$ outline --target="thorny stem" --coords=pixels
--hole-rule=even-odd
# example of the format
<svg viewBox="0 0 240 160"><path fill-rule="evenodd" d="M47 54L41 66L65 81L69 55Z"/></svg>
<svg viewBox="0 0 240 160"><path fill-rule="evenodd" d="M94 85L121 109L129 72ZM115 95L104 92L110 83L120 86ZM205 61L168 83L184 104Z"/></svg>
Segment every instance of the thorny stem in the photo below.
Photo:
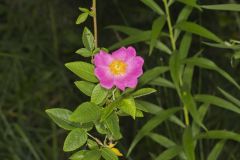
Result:
<svg viewBox="0 0 240 160"><path fill-rule="evenodd" d="M94 34L95 42L94 40L95 44L95 48L99 47L98 46L98 40L97 25L97 19L96 4L96 0L94 0L92 1L92 5L93 19L94 30Z"/></svg>
<svg viewBox="0 0 240 160"><path fill-rule="evenodd" d="M89 137L90 137L96 141L99 145L104 146L104 144L97 138L88 133L87 133Z"/></svg>
<svg viewBox="0 0 240 160"><path fill-rule="evenodd" d="M169 30L169 34L171 42L171 44L174 52L176 50L176 46L173 33L173 29L172 25L171 20L169 9L167 2L167 0L163 0L163 1L165 8L167 20Z"/></svg>

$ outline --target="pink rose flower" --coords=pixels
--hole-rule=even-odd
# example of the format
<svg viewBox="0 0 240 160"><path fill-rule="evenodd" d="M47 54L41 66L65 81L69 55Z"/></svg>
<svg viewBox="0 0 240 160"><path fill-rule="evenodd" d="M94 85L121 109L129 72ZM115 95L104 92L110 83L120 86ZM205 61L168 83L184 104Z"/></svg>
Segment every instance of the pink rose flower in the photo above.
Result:
<svg viewBox="0 0 240 160"><path fill-rule="evenodd" d="M95 74L99 80L101 86L107 89L111 89L114 85L115 86L121 90L124 91L126 87L133 88L135 88L138 82L138 77L140 77L143 73L142 66L143 68L144 61L142 57L138 56L136 56L136 51L133 47L129 47L127 48L123 47L110 54L109 54L101 50L98 54L96 54L94 58L95 70L94 69Z"/></svg>

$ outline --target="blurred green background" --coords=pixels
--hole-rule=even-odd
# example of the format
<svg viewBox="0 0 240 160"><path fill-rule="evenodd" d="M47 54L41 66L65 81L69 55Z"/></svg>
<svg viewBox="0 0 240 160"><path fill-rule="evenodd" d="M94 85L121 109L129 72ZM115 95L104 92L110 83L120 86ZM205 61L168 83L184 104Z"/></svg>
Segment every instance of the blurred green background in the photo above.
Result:
<svg viewBox="0 0 240 160"><path fill-rule="evenodd" d="M80 93L73 83L77 78L65 68L64 63L76 60L82 60L83 58L73 52L82 47L81 38L81 34L83 27L75 25L75 21L81 11L77 10L79 6L88 7L92 4L90 0L0 0L0 160L65 160L67 156L62 150L62 144L65 137L65 132L54 125L44 112L45 109L51 107L66 107L72 110L80 103L86 100L86 97ZM158 16L145 6L138 0L98 0L98 26L100 46L106 48L125 37L122 34L106 28L108 26L113 24L130 26L142 29L151 29L152 21ZM205 26L224 39L228 40L230 38L239 39L240 32L239 15L234 13L224 12L210 12L196 13L190 18ZM222 110L214 110L213 116L207 118L208 126L212 126L212 128L224 128L237 131L240 131L240 126L235 124L239 117L227 112L221 117ZM227 50L209 49L207 56L233 75L238 82L240 81L239 67L232 68L230 64L231 54ZM139 126L145 122L141 119L134 123L131 119L126 118L121 121L122 129L125 137L122 141L122 148L123 152L129 145ZM221 78L214 76L207 71L202 77L202 82L210 85L204 85L203 91L211 92L216 87L214 82L217 81L233 93L236 97L240 97L239 93L223 82ZM162 151L146 140L138 146L137 160L149 154L140 151L147 149L154 148L153 151ZM145 69L156 65L159 58L165 57L156 51L147 59ZM236 143L230 144L225 152L232 153L236 158L240 147ZM148 46L138 44L134 46L138 49L140 55L147 58ZM199 4L207 4L226 3L226 0L213 0L210 2L206 0L200 0ZM180 3L172 8L172 12L173 16L177 16L182 6ZM193 50L197 50L201 47L196 38L196 45L193 45ZM174 130L163 131L174 135ZM91 19L89 19L85 25L91 26Z"/></svg>

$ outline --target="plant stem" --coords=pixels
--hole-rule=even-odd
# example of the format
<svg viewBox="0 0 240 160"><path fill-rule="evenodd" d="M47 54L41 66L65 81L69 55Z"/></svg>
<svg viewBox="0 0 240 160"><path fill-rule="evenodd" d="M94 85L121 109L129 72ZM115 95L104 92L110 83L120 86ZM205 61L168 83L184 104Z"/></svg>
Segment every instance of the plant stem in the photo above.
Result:
<svg viewBox="0 0 240 160"><path fill-rule="evenodd" d="M88 133L87 134L87 135L96 141L99 145L104 146L104 144L97 138Z"/></svg>
<svg viewBox="0 0 240 160"><path fill-rule="evenodd" d="M176 51L176 43L174 37L172 24L171 19L169 8L169 6L167 2L167 0L163 0L164 5L166 13L166 15L168 26L170 39L173 51L173 52ZM186 126L189 126L190 122L189 121L189 115L188 110L186 106L184 106L184 114L185 122ZM180 78L180 84L182 83Z"/></svg>
<svg viewBox="0 0 240 160"><path fill-rule="evenodd" d="M173 33L173 27L172 26L170 14L168 5L167 0L163 0L164 6L165 8L167 21L169 30L169 34L170 38L173 51L177 50L176 49L176 46Z"/></svg>
<svg viewBox="0 0 240 160"><path fill-rule="evenodd" d="M92 3L93 18L94 31L94 35L95 41L94 40L95 44L95 48L99 47L98 46L98 40L97 25L97 19L96 4L96 0L93 0Z"/></svg>
<svg viewBox="0 0 240 160"><path fill-rule="evenodd" d="M186 106L184 106L183 110L184 108L184 112L185 122L186 126L189 126L189 122L190 124L189 119L188 110Z"/></svg>
<svg viewBox="0 0 240 160"><path fill-rule="evenodd" d="M112 97L113 101L117 100L115 98L115 92L117 88L115 88L112 92Z"/></svg>

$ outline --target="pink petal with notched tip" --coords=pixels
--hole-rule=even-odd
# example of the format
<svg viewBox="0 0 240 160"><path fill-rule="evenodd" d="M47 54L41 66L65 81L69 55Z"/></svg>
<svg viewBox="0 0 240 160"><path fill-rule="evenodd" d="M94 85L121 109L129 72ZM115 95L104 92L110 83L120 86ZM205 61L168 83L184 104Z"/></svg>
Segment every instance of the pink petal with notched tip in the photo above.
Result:
<svg viewBox="0 0 240 160"><path fill-rule="evenodd" d="M134 48L133 47L129 47L127 48L123 47L117 50L112 53L113 58L116 59L124 61L126 61L136 56L136 52Z"/></svg>

